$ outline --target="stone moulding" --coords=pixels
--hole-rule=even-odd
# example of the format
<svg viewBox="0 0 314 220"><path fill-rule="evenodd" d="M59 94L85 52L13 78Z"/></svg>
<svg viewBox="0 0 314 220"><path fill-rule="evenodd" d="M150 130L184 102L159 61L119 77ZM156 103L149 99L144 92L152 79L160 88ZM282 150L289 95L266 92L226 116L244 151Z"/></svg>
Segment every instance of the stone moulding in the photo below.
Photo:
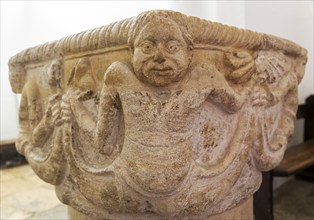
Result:
<svg viewBox="0 0 314 220"><path fill-rule="evenodd" d="M9 63L11 87L14 92L22 94L19 116L20 122L20 132L17 142L17 150L26 157L36 174L46 182L55 185L58 198L79 213L96 219L135 218L203 218L226 212L247 201L260 186L261 172L272 169L280 162L293 131L297 104L297 88L303 76L308 51L293 42L277 37L207 21L172 11L159 10L144 12L137 16L24 50L10 59Z"/></svg>

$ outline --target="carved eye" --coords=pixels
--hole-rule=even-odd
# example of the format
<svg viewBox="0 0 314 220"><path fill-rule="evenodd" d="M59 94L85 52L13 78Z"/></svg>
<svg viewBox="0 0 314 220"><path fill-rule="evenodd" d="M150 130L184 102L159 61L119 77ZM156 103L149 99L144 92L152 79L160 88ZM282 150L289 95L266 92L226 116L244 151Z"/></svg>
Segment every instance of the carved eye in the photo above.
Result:
<svg viewBox="0 0 314 220"><path fill-rule="evenodd" d="M180 48L180 43L177 41L170 41L166 44L166 48L168 52L173 54L174 53L178 52Z"/></svg>
<svg viewBox="0 0 314 220"><path fill-rule="evenodd" d="M148 54L153 52L155 48L155 46L153 42L149 41L146 41L140 44L140 49L141 47L142 52Z"/></svg>

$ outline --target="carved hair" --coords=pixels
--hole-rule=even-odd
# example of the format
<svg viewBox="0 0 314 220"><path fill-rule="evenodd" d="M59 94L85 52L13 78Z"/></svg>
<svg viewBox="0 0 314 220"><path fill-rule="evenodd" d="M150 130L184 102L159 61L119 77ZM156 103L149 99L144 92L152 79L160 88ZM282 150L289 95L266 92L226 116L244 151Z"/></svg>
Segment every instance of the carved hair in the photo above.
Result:
<svg viewBox="0 0 314 220"><path fill-rule="evenodd" d="M170 16L168 11L164 11L154 10L156 11L151 11L142 13L134 19L133 23L130 29L129 28L128 39L128 44L132 51L133 49L134 43L141 30L148 24L151 22L157 21L157 22L161 20L162 19L167 19L171 20L176 24L177 24L179 28L182 33L182 35L187 44L189 48L193 48L194 43L193 39L186 26L182 24L183 23L179 20L173 19L174 18Z"/></svg>

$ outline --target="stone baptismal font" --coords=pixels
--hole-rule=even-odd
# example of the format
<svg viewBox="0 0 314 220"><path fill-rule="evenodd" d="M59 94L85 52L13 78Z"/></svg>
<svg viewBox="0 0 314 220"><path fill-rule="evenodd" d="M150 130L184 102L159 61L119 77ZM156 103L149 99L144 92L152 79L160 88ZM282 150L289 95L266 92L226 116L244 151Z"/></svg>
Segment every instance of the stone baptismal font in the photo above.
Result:
<svg viewBox="0 0 314 220"><path fill-rule="evenodd" d="M25 50L11 58L9 62L11 87L15 93L22 93L19 114L20 131L16 144L18 152L24 155L37 175L46 182L55 185L56 194L60 201L69 206L69 219L252 219L252 196L258 189L261 183L261 172L271 170L282 160L287 144L293 133L295 117L298 104L297 88L303 76L307 57L307 51L295 43L274 36L236 28L184 15L178 12L161 10L145 12L137 16L31 48Z"/></svg>

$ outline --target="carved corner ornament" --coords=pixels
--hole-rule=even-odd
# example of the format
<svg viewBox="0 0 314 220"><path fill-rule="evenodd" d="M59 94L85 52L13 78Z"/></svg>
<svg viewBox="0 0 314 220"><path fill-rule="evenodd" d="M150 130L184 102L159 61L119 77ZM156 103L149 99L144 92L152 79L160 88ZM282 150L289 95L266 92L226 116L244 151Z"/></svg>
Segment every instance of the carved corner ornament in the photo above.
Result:
<svg viewBox="0 0 314 220"><path fill-rule="evenodd" d="M250 198L261 184L261 172L272 169L282 160L287 144L293 133L298 100L297 88L303 76L308 52L293 42L273 36L211 22L172 11L157 10L145 12L137 16L31 48L23 51L11 58L9 62L11 86L14 92L22 94L19 115L20 131L16 145L19 152L24 155L37 175L46 182L55 185L58 198L73 209L89 217L114 219L119 217L172 218L204 218L228 211Z"/></svg>

